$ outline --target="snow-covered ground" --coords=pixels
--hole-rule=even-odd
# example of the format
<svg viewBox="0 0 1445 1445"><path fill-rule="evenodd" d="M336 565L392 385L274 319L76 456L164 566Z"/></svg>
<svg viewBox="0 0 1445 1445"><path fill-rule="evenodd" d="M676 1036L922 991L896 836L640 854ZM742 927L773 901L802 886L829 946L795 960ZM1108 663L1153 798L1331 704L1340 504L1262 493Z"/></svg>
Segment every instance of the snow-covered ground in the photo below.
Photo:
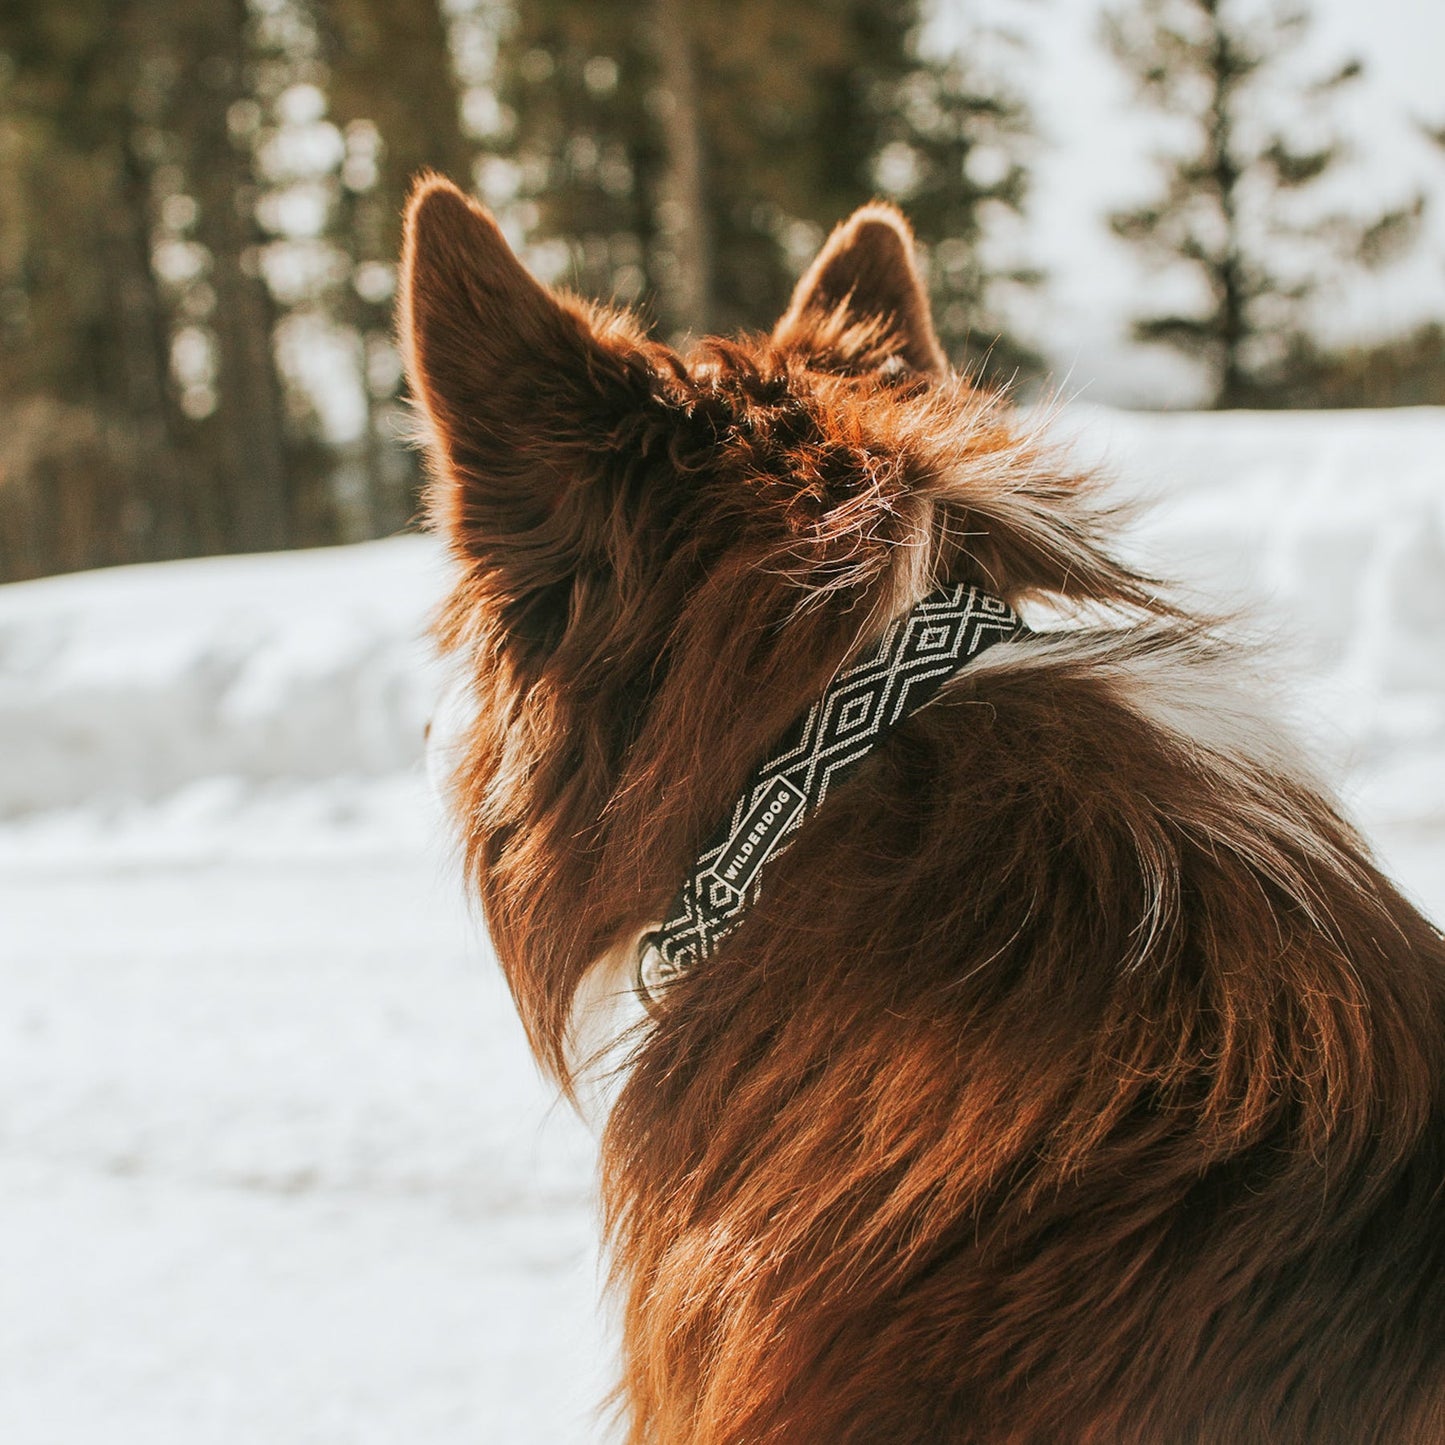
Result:
<svg viewBox="0 0 1445 1445"><path fill-rule="evenodd" d="M593 1410L606 1388L608 1339L598 1314L589 1136L537 1079L476 924L468 916L421 768L421 731L439 683L422 634L441 577L432 544L412 538L324 552L130 569L0 588L0 1440L7 1445L397 1445L582 1445L605 1438ZM1445 412L1150 418L1075 408L1059 421L1131 491L1158 499L1130 545L1216 602L1244 603L1252 628L1275 637L1285 690L1391 866L1437 918L1445 917Z"/></svg>

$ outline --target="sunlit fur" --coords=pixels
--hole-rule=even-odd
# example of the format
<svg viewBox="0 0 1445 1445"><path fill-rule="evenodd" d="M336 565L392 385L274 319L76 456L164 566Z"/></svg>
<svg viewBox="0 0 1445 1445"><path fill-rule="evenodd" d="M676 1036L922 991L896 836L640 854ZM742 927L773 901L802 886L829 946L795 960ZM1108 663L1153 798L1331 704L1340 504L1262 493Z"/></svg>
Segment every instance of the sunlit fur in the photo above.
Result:
<svg viewBox="0 0 1445 1445"><path fill-rule="evenodd" d="M490 219L442 181L426 181L409 209L402 326L411 380L432 440L431 517L456 562L439 636L469 680L478 709L450 787L470 875L536 1054L569 1087L574 1001L590 967L611 968L672 897L700 844L768 749L838 670L939 579L981 582L1028 613L1072 616L1066 627L995 648L898 730L826 804L769 874L764 899L717 956L685 976L634 1038L602 1145L603 1193L624 1329L619 1404L632 1442L1139 1445L1445 1441L1445 945L1378 872L1364 844L1240 695L1250 667L1110 554L1097 488L941 363L901 217L873 206L835 233L772 337L706 342L685 358L647 339L631 319L546 292L517 263Z"/></svg>

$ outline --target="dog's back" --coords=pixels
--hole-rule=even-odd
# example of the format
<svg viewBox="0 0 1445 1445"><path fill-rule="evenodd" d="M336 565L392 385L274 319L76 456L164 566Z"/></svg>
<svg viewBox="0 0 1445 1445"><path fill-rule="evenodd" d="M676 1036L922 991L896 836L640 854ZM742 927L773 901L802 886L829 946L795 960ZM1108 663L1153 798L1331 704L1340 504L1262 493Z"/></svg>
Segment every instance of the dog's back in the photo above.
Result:
<svg viewBox="0 0 1445 1445"><path fill-rule="evenodd" d="M1440 939L1361 858L1356 841L1315 797L1190 748L1150 716L1148 663L1107 681L1068 660L1078 642L1043 640L962 677L779 863L769 894L714 968L689 980L640 1049L608 1137L611 1191L633 1289L629 1321L640 1359L669 1362L653 1397L663 1439L852 1441L1424 1442L1445 1440L1441 1312L1445 1307L1445 986ZM698 1361L703 1428L693 1433L694 1392L674 1393Z"/></svg>
<svg viewBox="0 0 1445 1445"><path fill-rule="evenodd" d="M488 219L446 186L430 182L411 208L404 324L413 382L434 427L434 514L461 566L441 634L468 664L481 710L454 786L472 873L534 1046L565 1081L578 988L658 918L747 777L845 665L942 579L981 584L1011 604L1073 600L1130 618L1020 637L989 651L886 737L769 868L765 890L722 947L668 985L639 1033L603 1145L604 1189L625 1309L623 1400L636 1442L1018 1442L1022 1445L1445 1441L1445 948L1276 739L1235 700L1236 657L1105 552L1089 488L1012 432L998 406L945 375L899 219L874 207L835 234L770 340L710 346L685 363L618 317L549 295L522 272Z"/></svg>

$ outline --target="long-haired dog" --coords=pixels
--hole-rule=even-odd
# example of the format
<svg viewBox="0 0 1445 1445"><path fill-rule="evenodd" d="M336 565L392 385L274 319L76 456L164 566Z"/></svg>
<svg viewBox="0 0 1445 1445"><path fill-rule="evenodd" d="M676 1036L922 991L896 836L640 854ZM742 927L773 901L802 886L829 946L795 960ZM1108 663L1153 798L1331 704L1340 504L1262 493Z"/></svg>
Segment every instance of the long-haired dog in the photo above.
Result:
<svg viewBox="0 0 1445 1445"><path fill-rule="evenodd" d="M410 380L432 435L431 517L456 565L439 635L463 666L476 708L451 785L470 873L535 1053L570 1088L583 1001L637 984L648 999L602 1139L603 1196L623 1310L623 1408L634 1443L922 1442L1130 1445L1445 1442L1445 947L1270 728L1236 700L1251 665L1109 553L1097 488L1059 463L943 362L901 217L872 205L835 231L770 337L707 341L684 359L623 315L547 290L528 275L485 212L435 177L419 185L408 212L402 323ZM908 620L977 603L996 631L905 707L823 795L750 792L766 764L797 751L822 698L884 664ZM743 903L696 949L657 966L665 919L704 906L698 859L746 812L726 846Z"/></svg>

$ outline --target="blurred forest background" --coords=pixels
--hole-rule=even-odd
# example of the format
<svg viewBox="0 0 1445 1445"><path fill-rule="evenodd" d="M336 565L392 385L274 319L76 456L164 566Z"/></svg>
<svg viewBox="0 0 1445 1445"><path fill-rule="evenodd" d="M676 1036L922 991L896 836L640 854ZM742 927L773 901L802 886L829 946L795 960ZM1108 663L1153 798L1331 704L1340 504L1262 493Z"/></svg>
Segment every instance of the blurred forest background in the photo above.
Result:
<svg viewBox="0 0 1445 1445"><path fill-rule="evenodd" d="M474 186L542 278L641 307L665 338L770 325L828 227L878 194L904 204L923 245L942 336L957 365L1025 392L1042 377L1049 336L1018 318L1047 314L1048 277L1028 261L1029 179L1040 145L1026 95L1027 48L997 17L948 0L970 43L930 47L923 0L5 0L0 6L0 581L108 564L358 540L394 532L413 519L418 478L392 327L400 207L414 174L428 166ZM1102 0L1098 33L1162 140L1149 196L1105 218L1120 245L1172 284L1130 319L1134 338L1187 359L1206 406L1292 407L1445 404L1445 331L1427 319L1365 342L1330 340L1314 327L1318 296L1347 269L1390 267L1423 243L1424 193L1363 213L1319 200L1347 149L1334 109L1365 77L1357 59L1295 74L1309 17L1301 7L1216 0ZM1445 131L1412 121L1445 165Z"/></svg>

